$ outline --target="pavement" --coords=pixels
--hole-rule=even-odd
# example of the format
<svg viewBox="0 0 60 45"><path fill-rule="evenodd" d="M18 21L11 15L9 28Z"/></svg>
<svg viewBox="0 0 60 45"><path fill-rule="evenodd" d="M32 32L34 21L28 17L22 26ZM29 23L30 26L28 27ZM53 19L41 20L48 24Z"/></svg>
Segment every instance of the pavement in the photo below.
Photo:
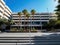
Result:
<svg viewBox="0 0 60 45"><path fill-rule="evenodd" d="M45 33L39 32L41 33L8 33L4 32L6 33L0 33L0 45L60 45L60 32L55 32Z"/></svg>
<svg viewBox="0 0 60 45"><path fill-rule="evenodd" d="M42 33L0 33L0 37L31 37L38 36L42 36L46 35L44 36L49 35L53 35L51 34L56 35L58 35L56 34L60 35L60 32L56 32L48 33L44 33L40 32Z"/></svg>

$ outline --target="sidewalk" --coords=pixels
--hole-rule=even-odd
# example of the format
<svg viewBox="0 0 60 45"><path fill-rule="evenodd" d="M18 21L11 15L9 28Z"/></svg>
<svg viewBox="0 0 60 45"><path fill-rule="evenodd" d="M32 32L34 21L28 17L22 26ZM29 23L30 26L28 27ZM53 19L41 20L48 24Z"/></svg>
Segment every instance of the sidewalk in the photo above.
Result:
<svg viewBox="0 0 60 45"><path fill-rule="evenodd" d="M55 34L60 34L60 32L55 32L57 33L0 33L0 37L29 37L40 36L48 35Z"/></svg>

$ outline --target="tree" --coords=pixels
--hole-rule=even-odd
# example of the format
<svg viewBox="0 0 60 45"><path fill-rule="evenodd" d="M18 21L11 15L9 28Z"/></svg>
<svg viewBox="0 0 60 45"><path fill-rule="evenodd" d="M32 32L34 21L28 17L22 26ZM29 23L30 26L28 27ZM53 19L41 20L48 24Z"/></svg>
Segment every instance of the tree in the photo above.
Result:
<svg viewBox="0 0 60 45"><path fill-rule="evenodd" d="M27 15L26 13L27 20L30 16L30 14L29 13Z"/></svg>
<svg viewBox="0 0 60 45"><path fill-rule="evenodd" d="M31 11L32 16L33 14L34 16L36 12L33 8Z"/></svg>
<svg viewBox="0 0 60 45"><path fill-rule="evenodd" d="M3 22L1 18L0 19L0 27L3 23Z"/></svg>
<svg viewBox="0 0 60 45"><path fill-rule="evenodd" d="M15 24L15 22L11 19L10 18L6 24L8 26L6 28L7 30L11 29L11 25Z"/></svg>
<svg viewBox="0 0 60 45"><path fill-rule="evenodd" d="M58 20L60 20L60 0L58 0L58 5L55 7L58 9L55 10L57 15L58 15Z"/></svg>
<svg viewBox="0 0 60 45"><path fill-rule="evenodd" d="M11 25L16 23L12 20L8 21L10 22L10 26Z"/></svg>
<svg viewBox="0 0 60 45"><path fill-rule="evenodd" d="M19 18L19 25L21 30L21 25L20 27L21 21L20 21L22 13L20 12L18 12Z"/></svg>
<svg viewBox="0 0 60 45"><path fill-rule="evenodd" d="M60 27L60 0L58 0L58 5L55 7L58 8L54 11L56 11L56 14L58 19L55 25L56 28L60 28L59 25Z"/></svg>
<svg viewBox="0 0 60 45"><path fill-rule="evenodd" d="M55 28L60 29L60 20L57 20L55 24Z"/></svg>
<svg viewBox="0 0 60 45"><path fill-rule="evenodd" d="M26 15L28 12L25 8L22 12L25 16L26 16Z"/></svg>
<svg viewBox="0 0 60 45"><path fill-rule="evenodd" d="M60 0L58 0L58 3L60 3Z"/></svg>
<svg viewBox="0 0 60 45"><path fill-rule="evenodd" d="M27 14L26 15L27 19L29 19L30 15L29 13ZM30 30L29 31L30 33Z"/></svg>
<svg viewBox="0 0 60 45"><path fill-rule="evenodd" d="M33 14L33 18L34 20L34 16L36 12L33 8L31 11L32 16ZM32 26L31 29L32 31ZM31 21L31 23L32 23L32 22ZM34 23L34 22L33 21L33 23ZM33 28L34 28L34 27L33 26Z"/></svg>
<svg viewBox="0 0 60 45"><path fill-rule="evenodd" d="M46 24L48 32L49 31L55 29L56 20L52 19L51 20L50 18L49 23Z"/></svg>
<svg viewBox="0 0 60 45"><path fill-rule="evenodd" d="M26 16L27 14L29 12L25 9L21 12ZM25 31L25 26L24 28ZM25 25L25 21L24 24Z"/></svg>
<svg viewBox="0 0 60 45"><path fill-rule="evenodd" d="M4 18L0 18L0 27L1 31L3 31L4 32L7 26L8 20Z"/></svg>

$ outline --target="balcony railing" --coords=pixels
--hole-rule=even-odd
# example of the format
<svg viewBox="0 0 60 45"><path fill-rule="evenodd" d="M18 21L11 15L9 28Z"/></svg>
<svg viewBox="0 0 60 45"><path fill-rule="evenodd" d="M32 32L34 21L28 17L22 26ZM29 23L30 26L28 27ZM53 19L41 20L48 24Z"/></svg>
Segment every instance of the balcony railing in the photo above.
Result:
<svg viewBox="0 0 60 45"><path fill-rule="evenodd" d="M48 17L53 15L29 15L32 16L36 16L34 17L38 16L36 17L43 16L47 16ZM13 17L16 17L14 16L19 17L19 15L15 14L17 15L12 14ZM21 16L26 17L24 15ZM55 15L54 14L54 16L55 16Z"/></svg>
<svg viewBox="0 0 60 45"><path fill-rule="evenodd" d="M15 20L16 19L17 20L22 19L20 20L25 19L44 19L55 18L53 19L57 18L54 16L50 17L52 16L48 17L33 17L35 18L32 17L28 18L24 17L18 18L20 17L14 17L11 19Z"/></svg>
<svg viewBox="0 0 60 45"><path fill-rule="evenodd" d="M34 19L49 19L49 17L34 17ZM21 19L28 19L26 18L24 18L14 17L11 19L18 19L16 20ZM32 18L28 18L29 19L33 19L33 16Z"/></svg>
<svg viewBox="0 0 60 45"><path fill-rule="evenodd" d="M34 25L29 24L27 25L21 25L15 24L17 25L10 25L13 26L42 26L42 24L36 25L38 24Z"/></svg>
<svg viewBox="0 0 60 45"><path fill-rule="evenodd" d="M33 21L31 22L35 21L33 22L38 21L47 21L48 22L50 20L20 20L22 22L28 22L26 21L30 22ZM14 20L12 21L18 22L20 21L18 20Z"/></svg>

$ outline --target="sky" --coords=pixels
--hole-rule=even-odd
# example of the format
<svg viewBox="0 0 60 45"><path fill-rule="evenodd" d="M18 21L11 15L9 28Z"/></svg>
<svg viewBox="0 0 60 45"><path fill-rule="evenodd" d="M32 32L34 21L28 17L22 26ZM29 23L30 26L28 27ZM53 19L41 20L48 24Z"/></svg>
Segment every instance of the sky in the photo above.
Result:
<svg viewBox="0 0 60 45"><path fill-rule="evenodd" d="M51 0L4 0L5 2L9 7L12 11L13 12L20 12L24 9L28 9L26 10L31 11L33 9L35 9L37 13L38 12L54 12L55 8L57 4L57 1Z"/></svg>

